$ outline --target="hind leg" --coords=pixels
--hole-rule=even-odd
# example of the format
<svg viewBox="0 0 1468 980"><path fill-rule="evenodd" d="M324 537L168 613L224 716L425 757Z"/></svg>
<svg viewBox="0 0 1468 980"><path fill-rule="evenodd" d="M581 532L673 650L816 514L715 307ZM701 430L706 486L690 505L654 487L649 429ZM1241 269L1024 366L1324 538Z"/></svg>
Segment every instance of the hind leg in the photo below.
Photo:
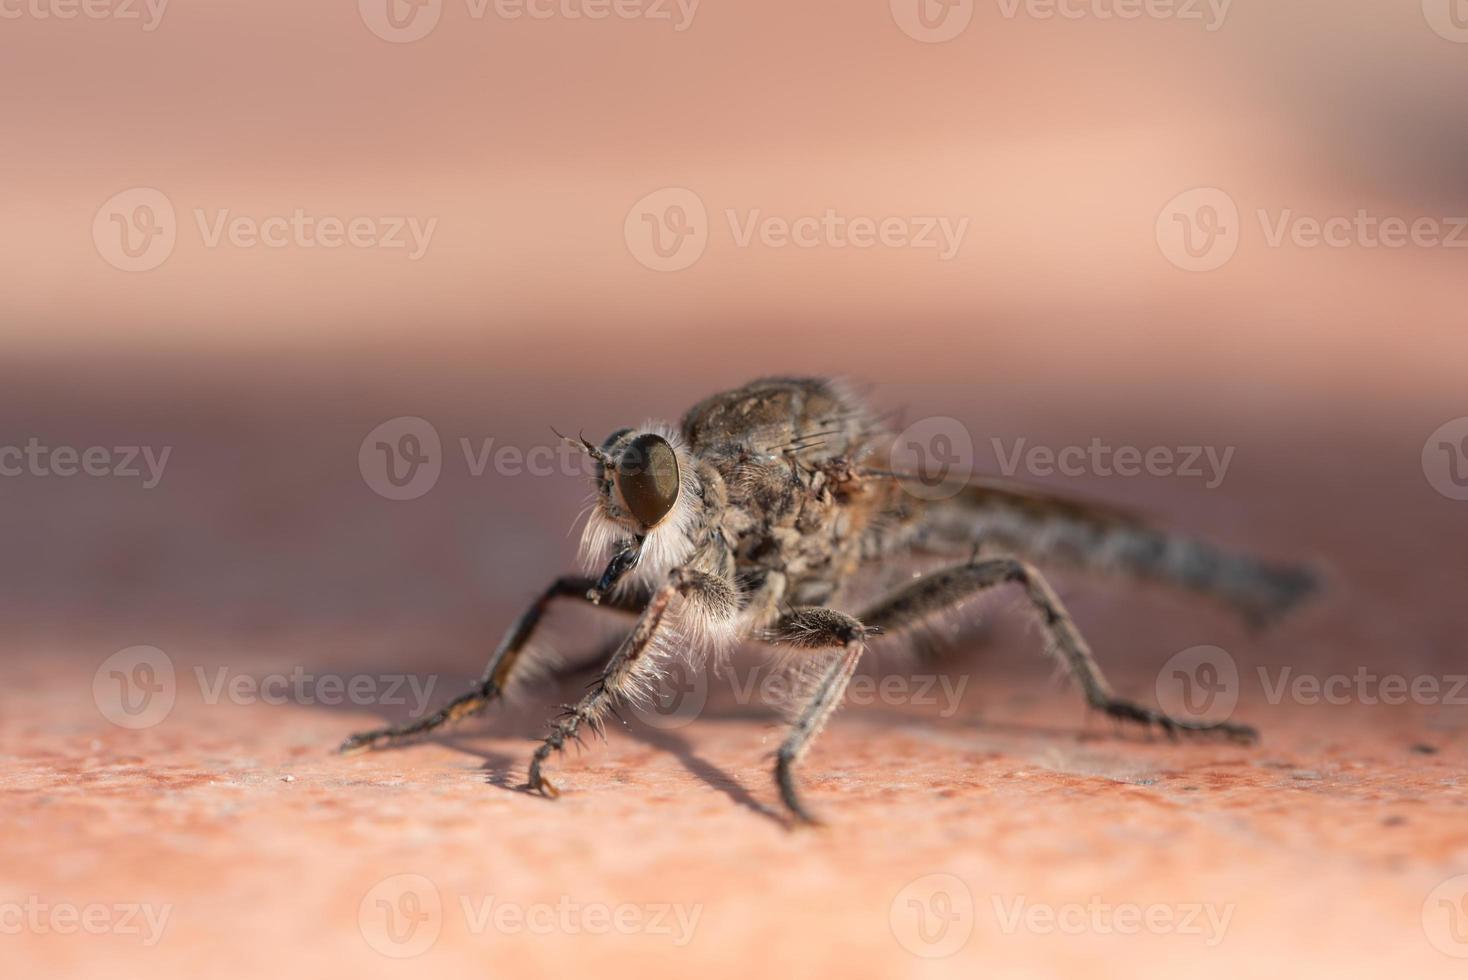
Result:
<svg viewBox="0 0 1468 980"><path fill-rule="evenodd" d="M1175 719L1159 711L1116 697L1075 625L1050 586L1034 568L1014 558L993 558L951 567L917 578L863 611L858 619L832 609L798 608L776 622L765 637L771 643L808 648L844 648L820 676L813 694L778 751L775 775L784 803L801 822L818 822L801 800L794 779L794 767L837 707L856 668L868 635L911 627L933 613L953 606L983 590L1008 583L1020 584L1041 618L1052 648L1081 687L1089 705L1118 720L1157 726L1173 736L1180 732L1215 733L1250 742L1258 737L1250 726L1230 723L1202 723Z"/></svg>
<svg viewBox="0 0 1468 980"><path fill-rule="evenodd" d="M1039 614L1051 648L1080 687L1089 705L1118 720L1159 727L1171 737L1181 733L1214 733L1245 742L1257 741L1257 731L1250 726L1228 722L1206 723L1172 718L1164 713L1114 696L1088 645L1053 590L1036 569L1019 559L1002 557L981 560L936 571L903 586L863 613L862 621L870 626L892 631L910 627L936 611L953 606L983 590L1008 583L1020 584L1033 607Z"/></svg>

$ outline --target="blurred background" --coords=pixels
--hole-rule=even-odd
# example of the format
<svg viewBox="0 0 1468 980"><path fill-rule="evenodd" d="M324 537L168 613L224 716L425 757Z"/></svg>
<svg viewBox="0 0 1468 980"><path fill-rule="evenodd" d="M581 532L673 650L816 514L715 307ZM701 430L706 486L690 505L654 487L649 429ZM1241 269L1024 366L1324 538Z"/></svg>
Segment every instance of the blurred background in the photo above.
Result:
<svg viewBox="0 0 1468 980"><path fill-rule="evenodd" d="M674 418L704 393L770 373L840 374L871 382L879 409L958 418L974 436L976 472L995 472L991 441L1237 446L1227 481L1209 491L1194 480L1057 476L1052 484L1143 505L1244 545L1319 557L1373 576L1369 588L1413 602L1444 582L1468 508L1434 491L1418 459L1430 434L1468 411L1463 395L1466 136L1460 125L1468 36L1450 5L1311 1L1134 7L1104 3L660 3L494 2L184 3L77 8L31 0L6 11L0 194L5 442L16 445L172 448L161 479L62 477L33 465L0 482L0 604L16 626L61 631L128 623L143 631L414 624L459 650L571 557L581 480L468 471L460 440L526 449L552 443L549 426L599 435L650 416ZM358 472L358 446L376 424L420 416L439 430L446 461L434 490L408 502L377 496ZM1426 633L1399 657L1447 643L1446 602L1397 627Z"/></svg>
<svg viewBox="0 0 1468 980"><path fill-rule="evenodd" d="M1330 596L1284 633L1254 638L1224 613L1160 593L1131 596L1062 577L1064 595L1114 674L1144 693L1169 655L1214 642L1252 663L1441 670L1463 662L1463 543L1468 540L1468 336L1463 295L1468 259L1468 8L1458 0L1244 0L1143 5L1114 0L740 0L334 0L328 3L14 0L0 5L0 276L0 447L0 485L0 604L17 670L37 683L70 657L85 675L113 650L155 644L186 664L228 655L235 666L329 663L474 675L508 619L545 580L571 566L586 481L560 467L538 475L481 453L555 446L550 426L596 438L649 417L674 419L704 395L767 374L833 374L861 380L878 410L955 419L971 440L973 472L1000 475L1003 446L1209 447L1233 453L1222 480L1022 467L1016 478L1125 505L1230 546L1329 568ZM401 494L373 467L370 434L431 429L434 477ZM1037 677L1031 636L992 656ZM343 734L369 717L327 719Z"/></svg>

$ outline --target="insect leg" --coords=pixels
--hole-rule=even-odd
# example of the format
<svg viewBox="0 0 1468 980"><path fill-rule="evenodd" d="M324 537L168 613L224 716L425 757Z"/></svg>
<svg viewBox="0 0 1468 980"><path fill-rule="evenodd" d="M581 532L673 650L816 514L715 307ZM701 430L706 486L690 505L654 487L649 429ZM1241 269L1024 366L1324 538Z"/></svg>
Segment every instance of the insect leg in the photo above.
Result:
<svg viewBox="0 0 1468 980"><path fill-rule="evenodd" d="M602 733L604 716L620 701L643 694L646 682L656 676L658 661L667 654L667 642L675 636L665 618L674 597L682 597L687 617L706 617L712 621L726 621L737 608L737 593L732 583L721 577L681 567L670 573L669 581L652 594L631 633L624 639L586 695L551 724L551 730L533 754L529 769L528 788L553 798L559 793L541 771L552 752L562 752L568 742L579 740L583 726Z"/></svg>
<svg viewBox="0 0 1468 980"><path fill-rule="evenodd" d="M887 630L899 630L912 625L939 609L950 607L987 588L1012 583L1020 585L1042 619L1052 649L1079 684L1089 705L1118 720L1158 726L1171 737L1180 732L1215 732L1237 740L1251 742L1259 737L1251 726L1226 722L1206 723L1175 719L1161 712L1114 696L1087 644L1054 591L1035 568L1013 557L998 557L954 566L925 575L896 590L863 613L862 622Z"/></svg>
<svg viewBox="0 0 1468 980"><path fill-rule="evenodd" d="M502 639L479 682L467 692L451 701L434 713L401 724L353 734L343 742L338 751L345 753L381 748L416 737L480 711L504 692L511 682L523 651L552 601L559 598L571 598L591 602L588 594L596 584L594 580L582 577L566 576L556 580L521 614ZM634 614L640 611L647 601L646 594L615 593L601 601L599 605Z"/></svg>
<svg viewBox="0 0 1468 980"><path fill-rule="evenodd" d="M783 801L799 821L813 824L819 822L803 804L795 784L794 768L811 743L824 727L841 700L865 648L865 638L878 631L846 614L828 608L806 607L794 610L777 621L768 632L766 639L773 643L813 649L840 647L843 652L830 662L820 676L809 701L801 711L777 753L775 777Z"/></svg>

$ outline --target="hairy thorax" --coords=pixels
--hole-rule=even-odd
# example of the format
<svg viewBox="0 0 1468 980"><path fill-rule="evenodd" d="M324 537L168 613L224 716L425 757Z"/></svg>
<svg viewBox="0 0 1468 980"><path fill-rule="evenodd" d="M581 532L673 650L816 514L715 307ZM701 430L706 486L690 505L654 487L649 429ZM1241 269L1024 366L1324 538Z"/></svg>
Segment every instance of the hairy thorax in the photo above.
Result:
<svg viewBox="0 0 1468 980"><path fill-rule="evenodd" d="M870 420L858 402L834 383L807 379L770 379L712 397L691 410L682 423L683 434L702 466L704 488L719 522L718 532L733 554L738 574L747 588L756 588L772 570L785 576L787 600L798 603L824 602L858 565L862 538L880 507L878 487L857 474L854 463L870 454Z"/></svg>

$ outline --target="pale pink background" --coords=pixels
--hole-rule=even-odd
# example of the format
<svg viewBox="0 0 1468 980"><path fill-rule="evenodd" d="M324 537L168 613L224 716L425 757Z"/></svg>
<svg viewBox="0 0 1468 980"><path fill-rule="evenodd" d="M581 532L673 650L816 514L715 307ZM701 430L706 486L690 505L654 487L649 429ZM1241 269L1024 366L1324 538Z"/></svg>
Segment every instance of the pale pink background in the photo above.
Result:
<svg viewBox="0 0 1468 980"><path fill-rule="evenodd" d="M448 347L472 338L515 369L590 376L617 350L668 369L691 336L737 326L745 343L779 341L782 363L955 380L1024 376L1229 377L1400 392L1451 386L1464 342L1458 319L1462 254L1451 250L1268 249L1252 217L1237 257L1214 274L1185 274L1162 259L1152 232L1159 209L1176 194L1200 185L1224 188L1246 213L1449 215L1468 211L1461 179L1467 47L1438 37L1415 2L1236 2L1216 32L1196 22L1005 19L998 4L979 4L966 31L946 44L920 44L898 30L886 3L703 2L686 31L666 22L473 19L462 2L447 2L435 30L417 43L390 44L368 32L353 2L173 2L153 32L119 21L7 20L0 66L6 151L0 162L0 262L6 273L0 316L14 350L276 350L329 355L373 344ZM831 207L847 214L955 214L971 218L962 253L946 264L927 251L735 248L721 215L726 207L792 216ZM205 249L190 216L194 207L243 213L415 214L440 220L423 260L367 250ZM621 227L632 202L665 185L695 189L714 216L715 234L703 259L681 274L650 273L629 257ZM134 185L160 188L180 211L180 245L161 269L124 275L100 260L88 233L94 213L112 194ZM766 362L758 348L733 355L742 372Z"/></svg>
<svg viewBox="0 0 1468 980"><path fill-rule="evenodd" d="M1453 975L1417 932L1420 897L1468 864L1462 821L1463 712L1250 710L1280 741L1262 752L1075 742L1083 718L1073 693L1049 690L1030 635L1013 623L971 660L973 713L943 728L843 712L811 766L835 774L815 791L845 828L809 847L760 813L774 721L758 714L687 729L689 743L621 736L568 778L579 790L558 810L509 791L544 712L539 700L449 744L346 763L326 752L376 712L182 706L170 722L135 738L98 718L85 685L98 662L134 643L163 647L183 669L423 671L454 685L477 673L500 630L538 585L569 566L583 481L465 474L457 439L543 446L551 425L596 437L765 373L836 373L869 380L878 406L959 419L993 471L988 439L1237 447L1223 487L1171 479L1054 478L1051 486L1124 504L1240 549L1316 561L1332 573L1327 599L1278 633L1256 638L1216 609L1061 576L1064 596L1123 689L1148 698L1158 665L1192 644L1222 644L1247 668L1461 670L1468 505L1437 494L1420 467L1427 435L1468 411L1464 249L1268 248L1256 214L1468 216L1468 46L1438 36L1415 1L1237 0L1215 33L1195 22L1008 19L987 2L952 42L923 45L899 30L885 1L704 0L685 32L665 22L473 19L453 1L423 41L392 45L369 32L354 2L171 2L155 32L129 22L17 18L0 29L0 444L172 446L164 481L0 478L0 605L12 682L0 685L6 893L176 901L181 931L146 958L124 944L19 939L32 969L180 977L237 965L284 976L381 970L495 976L498 965L687 975L752 957L757 968L891 975L1069 975L1104 958L1127 976L1176 975L1168 941L977 942L956 961L914 962L882 930L891 893L918 875L949 869L1013 893L1229 899L1246 911L1237 941L1188 965L1207 977L1272 966ZM396 965L367 952L354 926L354 901L377 879L416 870L472 892L695 897L718 915L686 959L614 964L586 937L487 949L481 938L448 934L429 959ZM959 257L942 263L932 250L735 247L727 208L778 215L946 215L970 220ZM437 218L429 252L204 247L192 211ZM409 414L432 421L449 454L438 486L415 502L384 501L362 481L357 447L378 422ZM1180 271L1160 250L1154 227L1166 202L1193 187L1223 188L1244 214L1238 254L1215 272ZM129 274L107 264L92 237L98 208L133 186L160 189L179 212L178 247L156 270ZM711 216L708 250L680 273L645 269L623 238L629 208L665 186L694 189Z"/></svg>

